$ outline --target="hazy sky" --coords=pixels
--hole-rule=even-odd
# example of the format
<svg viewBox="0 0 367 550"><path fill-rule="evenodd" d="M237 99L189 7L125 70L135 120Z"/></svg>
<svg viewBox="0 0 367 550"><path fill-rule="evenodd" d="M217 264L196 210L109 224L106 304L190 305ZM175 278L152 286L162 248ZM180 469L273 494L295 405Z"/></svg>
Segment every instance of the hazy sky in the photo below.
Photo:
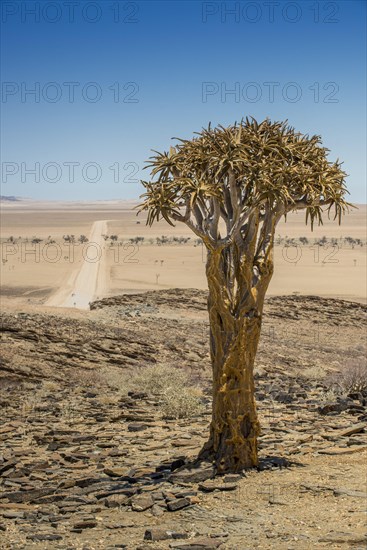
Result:
<svg viewBox="0 0 367 550"><path fill-rule="evenodd" d="M94 1L2 1L2 177L1 194L46 199L87 200L137 197L143 190L138 180L148 178L148 171L141 171L152 149L168 149L173 136L189 138L209 122L226 125L249 115L258 118L286 119L301 132L321 134L325 146L331 150L330 159L344 159L352 201L366 202L365 189L365 39L366 5L365 1L254 1L234 2L168 1L128 2L112 0Z"/></svg>

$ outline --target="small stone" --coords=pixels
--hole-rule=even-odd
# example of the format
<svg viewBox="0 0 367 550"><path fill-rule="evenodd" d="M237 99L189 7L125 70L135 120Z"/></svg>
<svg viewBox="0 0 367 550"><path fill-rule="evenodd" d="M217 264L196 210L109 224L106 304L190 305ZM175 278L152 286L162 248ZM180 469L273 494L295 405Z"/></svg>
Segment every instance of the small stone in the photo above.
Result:
<svg viewBox="0 0 367 550"><path fill-rule="evenodd" d="M53 541L62 540L62 536L61 535L53 534L43 534L39 533L41 534L35 534L27 535L27 539L34 541Z"/></svg>
<svg viewBox="0 0 367 550"><path fill-rule="evenodd" d="M7 498L9 501L14 503L31 502L43 496L50 495L56 490L52 489L32 489L34 488L28 490L11 492L6 492L2 494L2 498Z"/></svg>
<svg viewBox="0 0 367 550"><path fill-rule="evenodd" d="M189 535L186 533L180 533L172 531L159 528L150 528L145 531L144 540L156 541L172 539L186 539Z"/></svg>
<svg viewBox="0 0 367 550"><path fill-rule="evenodd" d="M87 478L83 478L75 481L75 485L82 488L88 487L91 485L102 482L100 478L96 478L88 477Z"/></svg>
<svg viewBox="0 0 367 550"><path fill-rule="evenodd" d="M97 526L97 521L95 520L84 520L74 524L73 529L77 530L81 530L86 529L93 528Z"/></svg>
<svg viewBox="0 0 367 550"><path fill-rule="evenodd" d="M338 431L330 432L322 435L327 439L335 439L341 437L345 437L363 432L366 427L366 423L363 422L342 430Z"/></svg>
<svg viewBox="0 0 367 550"><path fill-rule="evenodd" d="M222 491L232 491L237 489L238 485L235 483L228 483L212 481L207 481L198 485L199 489L205 492L212 492L217 490Z"/></svg>
<svg viewBox="0 0 367 550"><path fill-rule="evenodd" d="M171 537L168 531L158 528L152 528L146 530L144 536L144 540L157 541L170 539Z"/></svg>
<svg viewBox="0 0 367 550"><path fill-rule="evenodd" d="M367 540L367 535L360 535L349 533L331 533L317 540L320 542L324 542L336 544L355 544L359 543L366 544Z"/></svg>
<svg viewBox="0 0 367 550"><path fill-rule="evenodd" d="M293 397L289 393L282 391L280 392L274 396L274 400L280 403L287 404L293 402Z"/></svg>
<svg viewBox="0 0 367 550"><path fill-rule="evenodd" d="M143 423L139 423L135 422L137 423L132 423L128 424L128 431L134 432L143 431L147 429L148 427L148 425Z"/></svg>
<svg viewBox="0 0 367 550"><path fill-rule="evenodd" d="M333 489L334 496L349 496L353 498L366 498L366 491L353 491L346 489L342 488L338 488L340 489Z"/></svg>
<svg viewBox="0 0 367 550"><path fill-rule="evenodd" d="M4 518L9 519L20 519L24 517L24 512L8 511L10 512L1 512L1 514Z"/></svg>
<svg viewBox="0 0 367 550"><path fill-rule="evenodd" d="M339 401L335 402L330 402L325 404L318 407L318 412L322 415L326 415L332 412L338 413L342 412L346 410L352 405L353 405L353 401L351 399L347 398L348 399L340 399Z"/></svg>
<svg viewBox="0 0 367 550"><path fill-rule="evenodd" d="M0 475L7 471L17 465L15 461L7 461L0 465Z"/></svg>
<svg viewBox="0 0 367 550"><path fill-rule="evenodd" d="M204 538L193 539L189 541L173 543L170 544L170 548L174 548L176 550L215 550L221 546L224 541L219 539Z"/></svg>
<svg viewBox="0 0 367 550"><path fill-rule="evenodd" d="M355 446L343 447L330 447L326 449L322 449L318 450L319 454L333 455L337 455L350 454L357 452L361 452L367 450L367 445L353 445Z"/></svg>
<svg viewBox="0 0 367 550"><path fill-rule="evenodd" d="M128 476L129 470L126 468L121 468L118 467L114 468L105 468L103 471L105 474L111 477L121 477Z"/></svg>
<svg viewBox="0 0 367 550"><path fill-rule="evenodd" d="M186 468L181 470L178 470L170 476L169 475L168 481L179 484L180 483L199 483L207 480L214 477L214 469L212 465L207 467Z"/></svg>
<svg viewBox="0 0 367 550"><path fill-rule="evenodd" d="M240 474L226 474L223 479L224 482L227 483L234 483L240 481L243 476Z"/></svg>
<svg viewBox="0 0 367 550"><path fill-rule="evenodd" d="M191 505L191 501L187 498L180 498L168 502L167 505L167 509L170 511L176 511Z"/></svg>
<svg viewBox="0 0 367 550"><path fill-rule="evenodd" d="M128 498L126 495L122 494L117 494L106 498L104 502L106 507L110 508L114 508L118 507L122 505L126 505L128 502Z"/></svg>
<svg viewBox="0 0 367 550"><path fill-rule="evenodd" d="M276 498L272 496L270 496L268 502L272 505L287 505L287 503L286 502Z"/></svg>

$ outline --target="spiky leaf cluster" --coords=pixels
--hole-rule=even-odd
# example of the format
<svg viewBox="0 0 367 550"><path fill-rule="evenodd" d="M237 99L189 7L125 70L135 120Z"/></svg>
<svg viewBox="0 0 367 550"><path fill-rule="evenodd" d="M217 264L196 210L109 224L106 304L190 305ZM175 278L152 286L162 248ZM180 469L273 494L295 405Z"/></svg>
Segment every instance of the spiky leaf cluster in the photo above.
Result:
<svg viewBox="0 0 367 550"><path fill-rule="evenodd" d="M284 214L295 209L306 208L306 222L309 217L312 225L315 219L322 223L322 207L327 205L329 211L334 207L335 217L340 218L349 205L346 201L345 173L341 168L341 163L328 161L328 149L322 146L320 136L303 135L285 122L271 122L268 118L261 123L247 119L228 127L205 128L191 140L178 140L178 144L167 152L155 154L148 163L152 178L150 182L142 182L146 189L140 209L148 211L148 225L162 217L172 224L174 220L188 221L193 211L202 218L212 218L217 204L221 216L230 227L235 218L252 208L276 210L282 209ZM186 207L186 213L182 215L182 207Z"/></svg>

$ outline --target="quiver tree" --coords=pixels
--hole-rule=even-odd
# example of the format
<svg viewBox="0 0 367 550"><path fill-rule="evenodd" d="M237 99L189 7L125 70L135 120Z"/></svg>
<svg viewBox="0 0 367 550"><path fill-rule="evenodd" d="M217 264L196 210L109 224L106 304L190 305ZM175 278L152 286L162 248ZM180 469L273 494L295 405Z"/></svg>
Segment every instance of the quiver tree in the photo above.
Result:
<svg viewBox="0 0 367 550"><path fill-rule="evenodd" d="M285 122L272 122L266 118L260 125L253 118L232 126L203 129L193 140L178 140L179 144L168 152L156 153L149 162L152 179L148 182L142 182L146 190L142 197L144 201L139 208L148 211L147 221L149 225L163 217L171 226L176 222L183 222L202 240L207 250L206 272L209 290L208 303L210 326L210 345L213 374L213 408L209 440L201 452L201 456L214 459L218 472L236 471L258 465L257 441L259 427L254 396L253 366L259 340L265 294L273 273L273 252L275 228L281 217L294 210L302 209L306 210L306 221L322 223L322 215L326 206L329 216L331 209L338 221L349 205L344 198L346 191L344 173L339 162L330 162L327 157L328 150L322 146L320 137L304 135L297 132Z"/></svg>

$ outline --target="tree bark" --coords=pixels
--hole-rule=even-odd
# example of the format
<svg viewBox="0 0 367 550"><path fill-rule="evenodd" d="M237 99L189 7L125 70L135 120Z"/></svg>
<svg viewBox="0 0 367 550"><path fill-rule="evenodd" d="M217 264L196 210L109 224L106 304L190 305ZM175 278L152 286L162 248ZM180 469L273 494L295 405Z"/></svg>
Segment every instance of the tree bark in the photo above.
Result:
<svg viewBox="0 0 367 550"><path fill-rule="evenodd" d="M208 458L214 461L218 473L235 472L258 465L257 439L260 431L255 402L253 368L260 335L263 301L251 285L250 270L240 266L240 257L234 253L229 253L232 268L228 268L228 252L208 252L207 271L209 291L208 306L210 325L210 345L213 374L213 405L209 439L200 454L201 458ZM233 269L235 273L235 288L233 284Z"/></svg>

